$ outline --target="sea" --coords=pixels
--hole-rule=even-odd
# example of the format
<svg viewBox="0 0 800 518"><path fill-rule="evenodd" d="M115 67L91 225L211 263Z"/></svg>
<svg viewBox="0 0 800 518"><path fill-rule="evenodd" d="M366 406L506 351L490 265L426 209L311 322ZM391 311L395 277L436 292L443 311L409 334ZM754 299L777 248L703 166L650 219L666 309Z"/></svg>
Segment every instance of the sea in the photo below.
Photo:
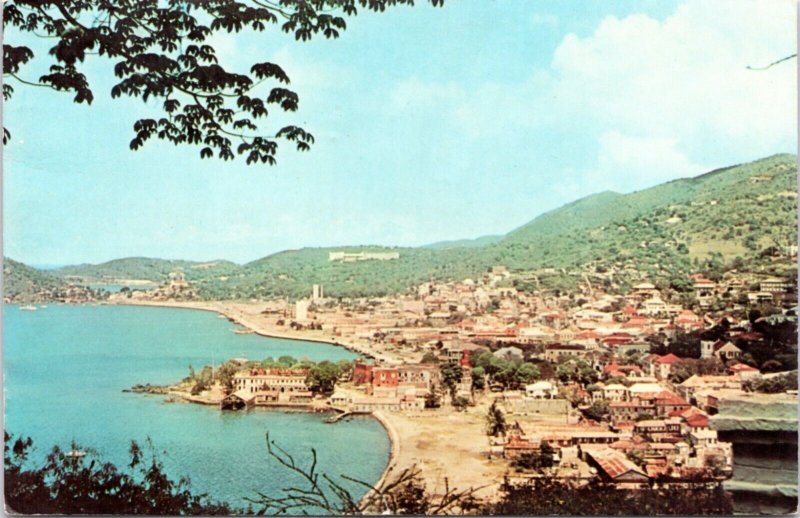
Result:
<svg viewBox="0 0 800 518"><path fill-rule="evenodd" d="M180 309L105 305L48 305L35 311L24 311L14 304L3 307L4 428L10 435L31 437L35 447L31 462L41 462L54 445L70 451L73 443L93 457L124 468L130 461L129 450L132 440L157 457L172 478L189 477L192 491L244 508L259 492L273 496L299 480L267 454L265 435L303 464L311 463L313 448L318 456L317 470L340 481L359 497L365 488L340 478L341 474L374 484L387 465L391 446L384 428L372 418L355 418L332 424L325 423L325 414L255 408L244 412L221 412L217 407L167 401L167 397L123 392L135 384L172 384L187 376L191 365L197 372L205 365L216 365L235 356L255 360L286 355L314 360L354 359L356 354L331 344L268 338L253 334L233 334L234 325L212 312Z"/></svg>

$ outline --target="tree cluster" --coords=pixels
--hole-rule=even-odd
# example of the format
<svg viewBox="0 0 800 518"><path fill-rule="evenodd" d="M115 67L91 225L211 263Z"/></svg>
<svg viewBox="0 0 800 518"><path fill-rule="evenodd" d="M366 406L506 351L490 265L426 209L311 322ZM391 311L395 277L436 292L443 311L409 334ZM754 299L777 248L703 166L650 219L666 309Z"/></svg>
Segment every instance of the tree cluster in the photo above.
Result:
<svg viewBox="0 0 800 518"><path fill-rule="evenodd" d="M711 488L699 483L690 483L684 488L657 489L653 488L633 490L619 489L613 485L594 480L586 484L549 478L536 478L522 484L505 483L499 501L484 507L483 512L489 515L511 515L546 516L551 515L584 516L638 516L675 515L727 515L733 512L731 496L718 484Z"/></svg>
<svg viewBox="0 0 800 518"><path fill-rule="evenodd" d="M291 142L301 151L309 149L315 138L300 126L288 125L266 133L263 122L273 109L291 112L298 110L299 96L287 87L290 78L278 64L265 61L253 62L247 71L235 71L221 62L211 39L218 34L232 34L244 31L263 32L276 25L302 42L319 35L329 39L336 38L347 28L346 18L355 16L359 8L380 12L393 5L414 4L412 0L195 0L10 0L4 3L3 19L6 35L3 47L4 98L8 102L15 90L8 80L13 79L19 85L41 86L70 93L76 103L91 104L95 97L95 90L85 72L85 62L90 55L113 61L116 80L110 92L112 98L128 97L159 101L161 112L160 117L140 119L134 122L130 149L137 150L152 138L199 147L201 158L217 157L226 161L242 154L248 163L275 164L279 140ZM47 56L37 56L50 62L49 71L37 79L25 77L25 66L37 57L30 46L10 43L25 33L53 40ZM4 143L10 136L9 130L4 129ZM444 0L430 0L435 7Z"/></svg>
<svg viewBox="0 0 800 518"><path fill-rule="evenodd" d="M184 515L225 515L240 514L244 511L190 492L188 479L174 480L165 474L163 466L152 451L150 460L144 459L144 453L136 442L131 442L130 453L131 461L126 471L121 471L115 465L95 460L92 452L85 453L74 443L70 453L54 446L42 466L31 467L29 456L33 443L31 439L13 438L6 432L4 454L4 480L5 502L9 511L25 514L63 514Z"/></svg>

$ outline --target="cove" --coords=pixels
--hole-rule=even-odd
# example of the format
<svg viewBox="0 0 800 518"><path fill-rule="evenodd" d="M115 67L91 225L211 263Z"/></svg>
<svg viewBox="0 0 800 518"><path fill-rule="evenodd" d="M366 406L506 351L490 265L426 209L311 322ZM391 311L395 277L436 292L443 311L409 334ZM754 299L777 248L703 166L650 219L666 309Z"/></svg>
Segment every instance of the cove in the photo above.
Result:
<svg viewBox="0 0 800 518"><path fill-rule="evenodd" d="M356 358L354 353L333 345L231 333L234 325L211 312L152 307L51 305L34 311L21 311L17 305L4 306L3 344L5 391L5 431L34 438L34 459L42 459L55 443L68 449L73 440L96 451L98 457L123 467L129 461L128 450L132 439L144 446L149 439L171 477L189 476L193 492L203 492L237 506L246 506L245 497L255 497L257 491L272 494L292 481L288 472L266 454L265 434L300 459L309 461L312 446L319 454L319 470L335 476L345 474L374 484L388 463L390 442L380 423L367 417L331 424L324 423L324 414L256 409L243 413L223 413L214 407L168 402L162 397L121 392L136 383L168 384L187 376L190 364L196 369L234 357L257 359L286 355L318 361ZM356 485L353 494L364 493Z"/></svg>

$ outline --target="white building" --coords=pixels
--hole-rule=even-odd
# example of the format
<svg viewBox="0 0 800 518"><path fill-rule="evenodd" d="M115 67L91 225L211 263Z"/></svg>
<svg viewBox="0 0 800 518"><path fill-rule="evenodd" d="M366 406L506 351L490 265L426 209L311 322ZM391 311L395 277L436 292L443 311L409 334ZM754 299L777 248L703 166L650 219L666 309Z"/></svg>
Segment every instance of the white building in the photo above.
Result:
<svg viewBox="0 0 800 518"><path fill-rule="evenodd" d="M553 384L547 381L539 381L537 383L526 385L525 391L527 397L538 399L551 399L557 396L558 391Z"/></svg>
<svg viewBox="0 0 800 518"><path fill-rule="evenodd" d="M295 304L295 320L298 322L306 322L308 319L308 311L310 303L307 299L298 300Z"/></svg>

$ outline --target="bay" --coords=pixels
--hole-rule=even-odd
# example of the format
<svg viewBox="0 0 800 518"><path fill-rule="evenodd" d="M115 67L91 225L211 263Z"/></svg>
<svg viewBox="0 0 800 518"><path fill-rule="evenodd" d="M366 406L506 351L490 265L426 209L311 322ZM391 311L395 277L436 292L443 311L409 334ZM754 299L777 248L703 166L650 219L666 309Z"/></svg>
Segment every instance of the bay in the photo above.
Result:
<svg viewBox="0 0 800 518"><path fill-rule="evenodd" d="M318 361L356 358L354 353L332 345L231 333L234 325L211 312L152 307L51 305L36 311L22 311L15 305L4 306L3 346L6 432L34 438L35 458L41 459L55 443L68 449L72 441L93 449L92 454L123 467L129 461L128 450L131 440L151 444L172 477L189 476L193 490L236 505L245 505L244 497L254 497L257 491L273 494L293 479L266 453L265 434L303 461L309 463L311 447L319 454L319 469L332 475L346 474L371 483L379 478L388 461L390 446L386 433L378 422L367 418L324 424L324 414L256 409L242 413L222 413L215 407L166 402L163 397L121 392L136 383L168 384L187 376L191 364L197 371L204 365L242 356L253 359L286 355ZM364 490L350 485L358 495Z"/></svg>

